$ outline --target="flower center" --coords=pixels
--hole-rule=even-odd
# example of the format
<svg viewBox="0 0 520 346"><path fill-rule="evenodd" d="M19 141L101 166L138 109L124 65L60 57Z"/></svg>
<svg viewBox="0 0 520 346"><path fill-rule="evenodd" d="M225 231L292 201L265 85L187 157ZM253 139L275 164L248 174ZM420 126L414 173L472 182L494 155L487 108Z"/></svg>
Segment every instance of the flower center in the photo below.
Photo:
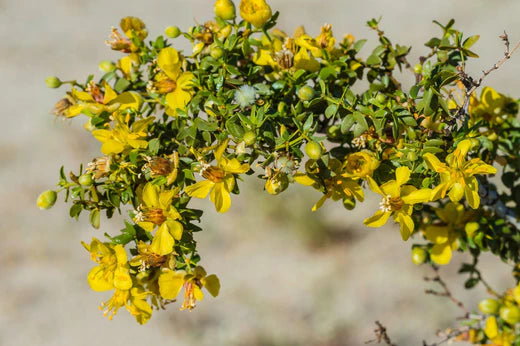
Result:
<svg viewBox="0 0 520 346"><path fill-rule="evenodd" d="M215 166L210 166L208 167L203 169L201 173L202 176L207 179L215 183L217 183L222 182L226 174L225 171Z"/></svg>
<svg viewBox="0 0 520 346"><path fill-rule="evenodd" d="M162 208L155 208L145 209L140 205L137 209L135 219L138 222L150 222L156 225L160 225L166 221L166 217Z"/></svg>
<svg viewBox="0 0 520 346"><path fill-rule="evenodd" d="M156 91L161 94L165 94L170 93L176 90L177 84L176 82L168 78L166 78L161 80L154 83L153 86Z"/></svg>
<svg viewBox="0 0 520 346"><path fill-rule="evenodd" d="M404 204L404 203L400 197L391 197L391 195L386 195L388 196L384 197L380 203L380 209L384 212L388 212L400 210Z"/></svg>

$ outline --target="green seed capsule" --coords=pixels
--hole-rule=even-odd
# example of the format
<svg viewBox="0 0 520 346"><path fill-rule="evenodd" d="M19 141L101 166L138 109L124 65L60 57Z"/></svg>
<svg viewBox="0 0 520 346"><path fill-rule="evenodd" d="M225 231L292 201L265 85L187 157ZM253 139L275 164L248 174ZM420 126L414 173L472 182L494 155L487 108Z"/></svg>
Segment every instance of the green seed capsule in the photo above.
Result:
<svg viewBox="0 0 520 346"><path fill-rule="evenodd" d="M308 142L305 147L305 151L306 153L311 159L316 160L320 159L322 154L322 149L320 145L318 143L314 142Z"/></svg>
<svg viewBox="0 0 520 346"><path fill-rule="evenodd" d="M423 73L422 72L423 67L422 66L421 64L416 64L414 67L414 73L419 74Z"/></svg>
<svg viewBox="0 0 520 346"><path fill-rule="evenodd" d="M45 81L47 86L50 88L57 88L61 86L62 84L62 83L60 79L54 76L49 76L51 77L47 77Z"/></svg>
<svg viewBox="0 0 520 346"><path fill-rule="evenodd" d="M498 301L494 299L485 299L479 302L478 306L481 311L486 314L496 314L498 311L500 306Z"/></svg>
<svg viewBox="0 0 520 346"><path fill-rule="evenodd" d="M511 325L513 325L519 322L520 320L520 309L516 306L505 306L501 308L500 309L500 317L505 321Z"/></svg>
<svg viewBox="0 0 520 346"><path fill-rule="evenodd" d="M247 146L249 146L253 145L256 141L256 136L254 132L253 131L249 131L245 133L243 137L243 140Z"/></svg>
<svg viewBox="0 0 520 346"><path fill-rule="evenodd" d="M314 89L307 85L302 87L298 90L297 94L300 100L304 101L308 101L312 99L314 95Z"/></svg>
<svg viewBox="0 0 520 346"><path fill-rule="evenodd" d="M171 38L175 38L179 36L181 33L180 29L176 26L170 26L165 29L165 35Z"/></svg>
<svg viewBox="0 0 520 346"><path fill-rule="evenodd" d="M83 174L78 178L78 182L83 186L91 186L93 182L93 179L91 174Z"/></svg>
<svg viewBox="0 0 520 346"><path fill-rule="evenodd" d="M426 260L427 256L427 251L420 247L414 247L412 250L412 261L415 265L419 265L423 264Z"/></svg>
<svg viewBox="0 0 520 346"><path fill-rule="evenodd" d="M39 209L50 209L55 203L57 198L57 194L56 191L52 190L48 190L40 194L37 200L37 205Z"/></svg>
<svg viewBox="0 0 520 346"><path fill-rule="evenodd" d="M348 197L343 199L343 206L348 210L353 210L355 208L356 204L356 202L354 198L348 198Z"/></svg>
<svg viewBox="0 0 520 346"><path fill-rule="evenodd" d="M210 50L210 55L216 60L220 59L224 54L224 50L221 48L217 46L212 46Z"/></svg>
<svg viewBox="0 0 520 346"><path fill-rule="evenodd" d="M116 66L112 61L108 60L104 60L100 62L99 67L100 70L106 73L112 72L116 70Z"/></svg>

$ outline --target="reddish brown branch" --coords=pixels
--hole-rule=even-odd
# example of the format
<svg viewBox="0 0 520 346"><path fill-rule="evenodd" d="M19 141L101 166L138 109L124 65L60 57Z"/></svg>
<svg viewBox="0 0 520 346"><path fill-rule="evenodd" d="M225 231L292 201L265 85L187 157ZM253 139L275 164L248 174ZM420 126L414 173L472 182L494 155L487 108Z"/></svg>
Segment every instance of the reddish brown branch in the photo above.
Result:
<svg viewBox="0 0 520 346"><path fill-rule="evenodd" d="M446 297L450 299L454 304L464 311L464 315L461 319L467 319L469 316L469 311L460 300L456 299L451 292L447 286L444 280L440 277L439 268L433 264L432 267L435 273L434 277L425 277L424 280L428 282L431 281L438 283L442 287L443 291L437 291L430 289L426 289L425 292L427 294L431 294L437 296Z"/></svg>
<svg viewBox="0 0 520 346"><path fill-rule="evenodd" d="M397 346L397 345L393 343L387 333L386 327L382 325L379 321L376 321L375 323L377 327L374 331L376 338L377 339L370 340L364 343L367 344L375 342L379 343L384 342L388 345L391 346Z"/></svg>

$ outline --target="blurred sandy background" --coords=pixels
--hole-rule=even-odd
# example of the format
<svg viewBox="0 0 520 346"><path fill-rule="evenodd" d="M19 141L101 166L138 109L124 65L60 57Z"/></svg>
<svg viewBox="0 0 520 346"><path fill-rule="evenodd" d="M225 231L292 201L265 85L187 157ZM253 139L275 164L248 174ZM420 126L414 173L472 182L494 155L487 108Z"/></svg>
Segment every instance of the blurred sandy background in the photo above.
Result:
<svg viewBox="0 0 520 346"><path fill-rule="evenodd" d="M122 309L113 321L107 321L96 306L110 295L90 291L85 277L93 264L79 242L120 228L118 221L102 222L102 231L91 230L84 214L77 223L68 217L68 208L61 200L47 213L36 209L35 200L40 191L54 187L61 164L70 170L98 155L99 144L81 129L82 119L71 122L56 121L48 112L65 91L47 89L43 80L49 75L56 75L65 80L75 78L82 80L95 71L100 60L118 57L104 45L111 26L117 25L121 17L129 15L139 16L147 23L151 36L161 35L165 26L176 25L184 28L212 17L212 1L202 1L0 0L0 91L2 130L0 141L0 284L0 345L362 345L373 337L374 321L379 320L387 326L392 340L400 345L419 345L422 339L435 340L435 330L445 328L459 312L447 300L422 294L427 285L421 278L430 271L425 267L416 268L410 261L410 243L402 242L396 228L391 226L378 230L367 229L360 222L377 208L377 199L371 193L361 208L349 213L339 204L328 201L324 209L312 215L309 210L320 194L296 186L280 196L267 196L258 180L248 179L242 196L233 199L231 212L218 216L206 200L198 205L208 210L201 227L207 231L197 234L204 267L211 273L218 273L222 283L221 297L203 301L194 312L180 312L174 304L166 311L158 311L147 325L141 327ZM376 38L365 26L365 20L383 15L382 27L394 42L414 46L412 58L427 52L422 43L439 32L432 19L445 23L451 17L456 18L458 28L469 34L483 35L475 48L482 58L470 64L475 75L502 56L503 48L497 37L505 28L514 42L520 39L518 20L520 1L445 0L420 1L270 0L271 7L282 12L278 26L290 32L301 22L314 36L324 22L332 23L336 36L349 32L359 38ZM511 96L519 96L520 54L486 80ZM511 286L507 267L485 256L484 273L497 288ZM453 283L454 291L470 308L484 294L482 288L466 293ZM447 276L453 276L464 256L459 254L449 268L442 268Z"/></svg>

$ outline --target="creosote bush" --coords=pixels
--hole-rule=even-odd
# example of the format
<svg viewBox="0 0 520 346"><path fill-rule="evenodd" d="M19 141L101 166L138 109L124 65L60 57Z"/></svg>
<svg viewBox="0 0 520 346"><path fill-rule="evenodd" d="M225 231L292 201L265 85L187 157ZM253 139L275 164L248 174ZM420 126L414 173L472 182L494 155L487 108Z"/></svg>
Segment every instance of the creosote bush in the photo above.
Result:
<svg viewBox="0 0 520 346"><path fill-rule="evenodd" d="M201 265L194 238L204 211L191 208L191 198L209 198L220 214L231 208L242 175L258 175L269 194L280 194L292 184L303 184L324 194L312 207L313 211L325 205L326 200L341 201L348 211L357 208L369 190L381 197L380 207L363 224L378 228L391 220L398 224L402 241L414 240L411 259L415 264L448 265L455 252L468 252L474 261L462 265L460 272L469 276L465 284L467 290L483 282L490 293L448 337L477 344L520 345L520 286L503 293L493 291L483 279L477 267L479 255L487 250L513 266L513 276L520 277L519 256L520 175L518 101L487 86L477 92L485 76L511 56L507 34L503 36L507 56L479 79L471 78L464 72L469 59L479 57L471 49L479 36L466 37L454 27L454 21L439 26L440 33L426 42L427 52L414 67L406 58L411 48L390 42L375 19L368 22L380 44L364 59L359 55L366 41L348 34L338 39L328 24L314 37L299 26L291 36L275 27L278 16L264 0L242 0L237 10L231 0L216 0L215 19L185 30L169 25L164 35L150 40L145 24L135 16L121 19L120 29L113 28L107 44L122 55L118 61L103 60L99 66L104 75L96 80L92 74L84 83L50 77L45 81L50 88L70 87L53 109L55 115L63 118L84 117L86 130L101 144L101 155L67 176L62 166L57 191L49 190L39 196L37 205L44 210L53 206L59 192L71 204L70 217L88 213L93 228L101 228L102 213L109 218L116 212L129 215L120 234L82 244L96 264L87 277L93 291L113 291L113 296L101 306L110 319L123 306L142 324L150 320L153 311L184 297L181 309L192 310L206 293L217 297L221 285L216 275L208 275ZM193 48L191 52L177 51L174 41L188 39ZM399 78L414 80L410 91L403 88ZM352 90L358 81L367 82L359 93Z"/></svg>

